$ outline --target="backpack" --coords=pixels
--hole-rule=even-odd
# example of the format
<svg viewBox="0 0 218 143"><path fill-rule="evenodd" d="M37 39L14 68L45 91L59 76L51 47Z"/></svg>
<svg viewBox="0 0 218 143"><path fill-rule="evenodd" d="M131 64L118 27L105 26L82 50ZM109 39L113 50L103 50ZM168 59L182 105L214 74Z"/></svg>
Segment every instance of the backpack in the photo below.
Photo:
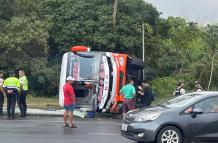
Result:
<svg viewBox="0 0 218 143"><path fill-rule="evenodd" d="M176 88L175 93L174 91L174 96L178 96L182 93L180 93L181 88Z"/></svg>

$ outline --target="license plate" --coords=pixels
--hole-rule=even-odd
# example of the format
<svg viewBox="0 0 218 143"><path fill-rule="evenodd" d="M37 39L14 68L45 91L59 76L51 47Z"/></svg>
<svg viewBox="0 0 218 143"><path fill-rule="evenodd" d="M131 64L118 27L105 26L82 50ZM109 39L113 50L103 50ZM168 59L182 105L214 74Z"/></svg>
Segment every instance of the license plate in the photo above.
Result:
<svg viewBox="0 0 218 143"><path fill-rule="evenodd" d="M121 129L121 130L126 131L127 131L128 125L123 123L122 122Z"/></svg>

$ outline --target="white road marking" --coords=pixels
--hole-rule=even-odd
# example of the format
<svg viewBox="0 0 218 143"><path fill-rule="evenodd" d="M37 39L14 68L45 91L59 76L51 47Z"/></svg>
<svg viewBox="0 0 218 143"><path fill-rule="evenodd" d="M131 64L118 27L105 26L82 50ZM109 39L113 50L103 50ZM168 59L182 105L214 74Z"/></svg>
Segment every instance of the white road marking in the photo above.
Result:
<svg viewBox="0 0 218 143"><path fill-rule="evenodd" d="M120 136L120 134L116 134L106 133L87 133L90 135L94 135L107 136Z"/></svg>
<svg viewBox="0 0 218 143"><path fill-rule="evenodd" d="M41 123L39 122L45 123L43 122L50 123L63 123L63 121L56 121L42 120L12 120L12 121L21 122L30 122ZM84 124L110 124L119 125L122 123L112 122L97 122L99 121L93 122L79 121L74 121L75 123ZM8 121L10 120L5 120L7 122ZM3 122L1 123L5 124ZM4 121L3 119L2 122L3 121ZM9 121L11 122L11 120Z"/></svg>
<svg viewBox="0 0 218 143"><path fill-rule="evenodd" d="M79 123L92 124L111 124L120 125L122 123L109 122L86 122L76 121L74 122Z"/></svg>

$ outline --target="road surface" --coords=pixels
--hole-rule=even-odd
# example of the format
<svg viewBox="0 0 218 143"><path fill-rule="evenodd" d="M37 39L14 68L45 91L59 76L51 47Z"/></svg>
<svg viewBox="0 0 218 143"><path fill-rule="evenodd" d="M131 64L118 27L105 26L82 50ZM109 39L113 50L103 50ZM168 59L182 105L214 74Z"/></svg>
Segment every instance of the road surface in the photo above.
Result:
<svg viewBox="0 0 218 143"><path fill-rule="evenodd" d="M3 143L135 143L125 138L120 135L120 119L102 119L98 118L92 119L75 119L75 122L78 127L77 129L63 128L63 122L61 117L28 117L25 119L6 120L3 116L0 120L0 141Z"/></svg>

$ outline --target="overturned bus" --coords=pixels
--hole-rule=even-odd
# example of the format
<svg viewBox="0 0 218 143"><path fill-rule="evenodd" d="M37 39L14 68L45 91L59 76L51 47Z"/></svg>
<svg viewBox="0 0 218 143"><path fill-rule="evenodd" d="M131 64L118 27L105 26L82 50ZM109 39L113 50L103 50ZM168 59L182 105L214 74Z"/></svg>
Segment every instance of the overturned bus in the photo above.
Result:
<svg viewBox="0 0 218 143"><path fill-rule="evenodd" d="M76 46L71 49L72 52L68 52L63 55L62 61L60 78L59 97L59 105L63 106L64 99L63 90L63 85L65 84L67 76L72 76L75 80L74 84L74 88L76 97L76 106L79 108L85 108L93 111L104 112L119 112L120 107L122 107L123 96L119 94L119 90L125 85L127 80L129 76L134 77L136 81L142 81L144 63L138 59L134 59L125 54L121 54L108 52L90 51L86 47L82 46Z"/></svg>

